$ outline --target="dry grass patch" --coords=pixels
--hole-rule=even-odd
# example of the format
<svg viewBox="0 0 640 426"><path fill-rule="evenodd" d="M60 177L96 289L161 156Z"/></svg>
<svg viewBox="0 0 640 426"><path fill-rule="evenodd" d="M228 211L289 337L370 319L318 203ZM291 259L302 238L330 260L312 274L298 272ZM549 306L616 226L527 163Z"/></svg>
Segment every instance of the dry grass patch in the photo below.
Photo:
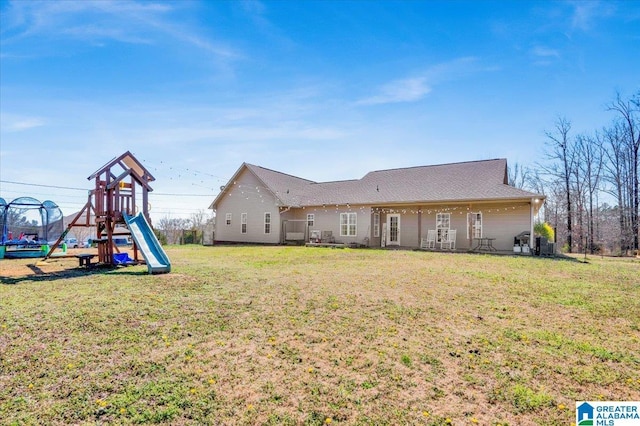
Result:
<svg viewBox="0 0 640 426"><path fill-rule="evenodd" d="M588 263L517 257L502 257L398 251L310 249L298 247L181 247L168 247L174 273L150 277L143 266L43 280L13 278L14 285L0 285L0 417L10 424L149 423L182 424L473 424L498 425L570 424L574 416L575 400L640 400L640 262L631 260L618 262L593 259Z"/></svg>

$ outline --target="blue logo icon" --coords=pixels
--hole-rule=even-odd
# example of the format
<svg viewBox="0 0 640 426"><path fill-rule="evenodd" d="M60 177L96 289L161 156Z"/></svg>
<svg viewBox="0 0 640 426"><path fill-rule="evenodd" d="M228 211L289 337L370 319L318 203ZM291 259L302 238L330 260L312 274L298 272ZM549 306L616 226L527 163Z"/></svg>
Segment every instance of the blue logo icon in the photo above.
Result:
<svg viewBox="0 0 640 426"><path fill-rule="evenodd" d="M576 426L594 426L594 407L588 403L585 402L576 408L577 414L577 421Z"/></svg>

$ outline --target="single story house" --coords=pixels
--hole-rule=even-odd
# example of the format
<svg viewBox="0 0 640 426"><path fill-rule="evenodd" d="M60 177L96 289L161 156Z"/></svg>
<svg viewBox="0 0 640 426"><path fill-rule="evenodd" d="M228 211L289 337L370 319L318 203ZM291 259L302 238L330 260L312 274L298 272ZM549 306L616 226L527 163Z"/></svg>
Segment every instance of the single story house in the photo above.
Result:
<svg viewBox="0 0 640 426"><path fill-rule="evenodd" d="M478 238L490 238L491 245L498 250L512 250L515 236L524 232L533 234L534 218L544 200L544 196L508 185L506 158L374 171L359 179L329 182L315 182L244 162L209 206L216 212L215 242L279 244L291 241L320 240L377 247L397 246L417 249L425 238L435 236L435 244L438 249L451 230L455 230L454 247L459 250L471 249L478 245Z"/></svg>

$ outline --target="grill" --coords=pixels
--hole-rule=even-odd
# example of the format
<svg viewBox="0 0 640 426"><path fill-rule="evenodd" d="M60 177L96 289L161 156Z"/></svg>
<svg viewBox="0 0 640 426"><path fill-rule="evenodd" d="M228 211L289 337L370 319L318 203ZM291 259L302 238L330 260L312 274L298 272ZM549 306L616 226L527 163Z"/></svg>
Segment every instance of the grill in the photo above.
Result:
<svg viewBox="0 0 640 426"><path fill-rule="evenodd" d="M530 244L529 246L530 238L530 231L524 231L514 236L514 252L519 253L530 253Z"/></svg>

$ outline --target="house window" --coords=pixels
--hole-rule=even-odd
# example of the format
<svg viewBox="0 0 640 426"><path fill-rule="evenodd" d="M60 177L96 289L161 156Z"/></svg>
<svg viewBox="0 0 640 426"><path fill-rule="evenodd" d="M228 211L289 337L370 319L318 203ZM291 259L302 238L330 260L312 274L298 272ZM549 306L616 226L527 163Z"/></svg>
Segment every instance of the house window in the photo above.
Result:
<svg viewBox="0 0 640 426"><path fill-rule="evenodd" d="M380 237L380 214L378 213L374 213L373 218L373 225L374 237Z"/></svg>
<svg viewBox="0 0 640 426"><path fill-rule="evenodd" d="M271 213L267 212L265 212L264 217L264 233L266 234L270 234L271 230Z"/></svg>
<svg viewBox="0 0 640 426"><path fill-rule="evenodd" d="M229 226L231 225L232 215L232 213L226 213L225 219L226 221L226 225Z"/></svg>
<svg viewBox="0 0 640 426"><path fill-rule="evenodd" d="M246 234L247 232L247 213L241 213L241 232L242 234Z"/></svg>
<svg viewBox="0 0 640 426"><path fill-rule="evenodd" d="M441 242L443 238L445 233L450 229L450 213L437 213L436 218L437 242Z"/></svg>
<svg viewBox="0 0 640 426"><path fill-rule="evenodd" d="M315 222L315 218L314 214L307 214L307 226L309 227L313 227Z"/></svg>
<svg viewBox="0 0 640 426"><path fill-rule="evenodd" d="M340 213L340 236L356 236L357 226L357 217L356 213Z"/></svg>
<svg viewBox="0 0 640 426"><path fill-rule="evenodd" d="M467 221L468 225L467 228L467 238L482 238L482 212L471 212L473 213L468 213L467 217Z"/></svg>

